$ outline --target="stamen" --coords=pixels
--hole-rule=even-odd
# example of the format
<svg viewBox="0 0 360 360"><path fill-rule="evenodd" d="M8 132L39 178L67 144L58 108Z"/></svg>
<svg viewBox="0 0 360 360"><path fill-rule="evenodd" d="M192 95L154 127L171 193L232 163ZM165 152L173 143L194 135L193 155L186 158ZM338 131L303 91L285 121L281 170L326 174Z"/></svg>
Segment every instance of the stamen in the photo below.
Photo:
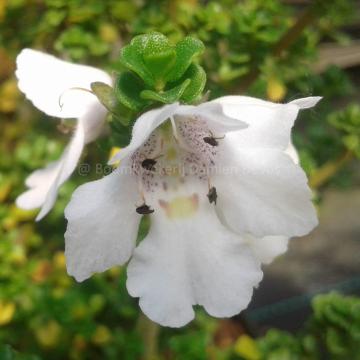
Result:
<svg viewBox="0 0 360 360"><path fill-rule="evenodd" d="M212 146L218 146L218 141L213 137L204 137L203 139L205 143L206 143Z"/></svg>
<svg viewBox="0 0 360 360"><path fill-rule="evenodd" d="M155 164L158 162L154 159L152 159L148 158L148 159L143 160L141 164L141 166L145 169L149 171L155 171Z"/></svg>
<svg viewBox="0 0 360 360"><path fill-rule="evenodd" d="M161 152L160 154L156 156L151 158L147 158L145 159L141 162L141 166L145 169L149 171L156 171L155 166L157 162L156 160L164 155ZM161 148L163 148L163 141L161 144Z"/></svg>
<svg viewBox="0 0 360 360"><path fill-rule="evenodd" d="M59 97L58 102L60 108L62 111L64 104L60 102L62 98L66 92L74 90L84 91L89 93L95 96L96 96L94 92L88 89L80 87L74 87L67 89L64 91L62 93Z"/></svg>
<svg viewBox="0 0 360 360"><path fill-rule="evenodd" d="M148 205L144 203L144 204L136 208L136 212L139 214L143 215L147 215L153 213L154 211L154 209L151 209Z"/></svg>
<svg viewBox="0 0 360 360"><path fill-rule="evenodd" d="M217 192L215 187L211 187L209 190L208 194L207 195L210 204L213 203L216 205L217 199Z"/></svg>
<svg viewBox="0 0 360 360"><path fill-rule="evenodd" d="M172 127L174 137L177 142L178 142L179 137L178 136L175 120L173 116L171 116L170 119Z"/></svg>
<svg viewBox="0 0 360 360"><path fill-rule="evenodd" d="M208 196L210 203L216 203L217 198L216 189L212 189L209 178L211 171L215 164L215 160L217 155L217 149L204 143L203 138L209 135L216 140L204 120L196 118L170 117L160 130L155 130L143 146L132 155L132 168L138 179L139 193L142 199L142 203L146 204L145 197L147 193L153 193L159 190L168 191L170 188L175 189L187 181L191 176L201 181L208 182L208 188L209 192ZM163 156L165 161L161 162L157 158Z"/></svg>
<svg viewBox="0 0 360 360"><path fill-rule="evenodd" d="M216 140L224 139L225 137L225 135L224 135L221 137L214 137L214 136L210 131L211 136L207 137L205 137L204 136L203 141L206 143L212 146L214 146L214 147L219 145L218 141Z"/></svg>
<svg viewBox="0 0 360 360"><path fill-rule="evenodd" d="M154 212L154 210L150 208L151 207L147 205L146 202L141 182L138 182L138 190L142 199L143 203L143 204L137 207L136 208L136 212L141 215L145 215L150 214Z"/></svg>

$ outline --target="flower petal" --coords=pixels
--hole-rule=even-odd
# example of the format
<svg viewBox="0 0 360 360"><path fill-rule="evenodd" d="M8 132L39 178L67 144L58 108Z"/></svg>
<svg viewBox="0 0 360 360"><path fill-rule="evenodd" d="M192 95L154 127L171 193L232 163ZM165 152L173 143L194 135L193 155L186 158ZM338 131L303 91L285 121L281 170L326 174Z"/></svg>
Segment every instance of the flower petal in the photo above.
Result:
<svg viewBox="0 0 360 360"><path fill-rule="evenodd" d="M306 109L314 107L322 98L323 97L318 97L314 96L316 97L309 97L297 99L290 102L290 104L292 104L296 105L301 109Z"/></svg>
<svg viewBox="0 0 360 360"><path fill-rule="evenodd" d="M82 185L74 192L71 200L65 210L65 216L68 221L67 230L65 234L65 251L68 273L78 281L82 281L88 278L95 272L102 272L113 266L124 264L130 257L135 246L140 217L136 212L135 206L138 194L136 184L133 177L127 172L128 168L122 165L111 174L99 180Z"/></svg>
<svg viewBox="0 0 360 360"><path fill-rule="evenodd" d="M227 139L227 144L232 144L225 149L221 163L224 168L230 167L231 171L226 174L219 173L213 177L212 181L217 190L218 196L218 203L216 208L220 217L225 219L232 230L240 234L249 233L257 237L263 237L268 235L301 236L311 231L317 224L316 213L311 201L312 194L307 184L307 178L303 171L286 153L273 149L249 149L237 148Z"/></svg>
<svg viewBox="0 0 360 360"><path fill-rule="evenodd" d="M287 251L288 243L290 239L284 236L275 236L255 237L250 234L241 235L251 248L255 256L255 258L263 264L270 264L277 256L281 255ZM232 229L221 211L217 211L218 217L222 224L229 229Z"/></svg>
<svg viewBox="0 0 360 360"><path fill-rule="evenodd" d="M84 128L83 123L79 121L73 138L64 151L59 161L52 163L43 169L37 170L28 177L26 183L31 189L19 196L16 202L20 208L31 209L41 206L42 207L36 219L38 221L42 219L51 209L55 202L59 188L69 177L75 169L82 152L84 145Z"/></svg>
<svg viewBox="0 0 360 360"><path fill-rule="evenodd" d="M85 114L79 118L77 127L74 135L72 139L59 160L50 164L44 168L35 171L26 179L25 183L30 189L18 197L16 201L18 207L25 209L34 209L42 206L43 207L37 217L37 221L41 219L50 211L53 206L57 196L58 190L64 182L68 179L75 169L84 147L84 143L94 140L100 133L103 130L106 110L100 103L94 103Z"/></svg>
<svg viewBox="0 0 360 360"><path fill-rule="evenodd" d="M246 237L245 237L255 254L256 258L264 264L269 264L277 257L283 254L287 251L288 245L290 239L288 237L280 236L266 236L262 238L257 238L248 234ZM295 164L299 164L299 159L298 154L295 148L291 142L290 142L285 152L287 154L288 154ZM223 218L222 221L227 227L228 225Z"/></svg>
<svg viewBox="0 0 360 360"><path fill-rule="evenodd" d="M285 149L290 141L290 132L298 113L299 109L306 109L315 105L322 97L312 97L296 100L286 104L278 104L254 98L243 96L224 96L213 101L219 103L223 106L223 110L225 114L231 117L239 119L247 123L249 127L241 131L227 135L229 137L233 138L239 147L250 148L264 147L269 148Z"/></svg>
<svg viewBox="0 0 360 360"><path fill-rule="evenodd" d="M111 79L108 74L98 69L88 66L73 64L44 53L30 49L23 49L16 59L17 65L16 75L19 81L18 85L20 89L33 104L39 109L49 115L62 118L77 118L84 114L90 105L98 101L94 95L88 92L81 90L70 89L75 88L82 88L90 90L90 84L96 81L100 81L111 85Z"/></svg>
<svg viewBox="0 0 360 360"><path fill-rule="evenodd" d="M225 133L238 130L247 128L248 125L244 122L238 119L225 114L222 104L214 102L206 102L196 106L186 105L180 106L176 111L176 115L185 116L199 116L207 122L210 129L215 132Z"/></svg>
<svg viewBox="0 0 360 360"><path fill-rule="evenodd" d="M103 132L106 125L106 120L107 110L100 102L96 100L96 101L89 105L88 110L77 120L82 122L84 127L85 135L85 143L87 144L97 139Z"/></svg>
<svg viewBox="0 0 360 360"><path fill-rule="evenodd" d="M37 221L41 220L52 208L56 200L59 188L70 176L75 169L83 151L85 139L85 131L82 121L79 121L74 135L70 142L64 151L57 167L53 168L53 177L46 180L52 180L51 182L45 183L45 177L36 185L42 189L37 191L46 192L45 200L39 213L36 218ZM47 174L45 170L43 174Z"/></svg>
<svg viewBox="0 0 360 360"><path fill-rule="evenodd" d="M179 106L178 102L173 104L166 105L158 109L151 110L141 115L136 121L133 128L132 133L132 138L130 144L117 153L110 159L109 164L115 164L128 156L138 149L148 138L155 129L167 120L174 115L175 111Z"/></svg>
<svg viewBox="0 0 360 360"><path fill-rule="evenodd" d="M240 121L224 115L222 106L218 104L209 102L197 106L183 105L176 103L164 106L159 109L151 110L140 116L135 123L132 133L132 139L129 145L117 153L109 162L109 164L115 164L128 156L141 146L148 138L153 131L168 119L174 116L199 116L206 121L214 132L222 132L233 131L245 128L247 125Z"/></svg>
<svg viewBox="0 0 360 360"><path fill-rule="evenodd" d="M50 188L52 183L54 182L61 167L61 158L59 161L53 162L44 168L35 171L26 179L25 183L30 189L25 192L19 196L16 200L16 205L20 208L27 210L34 209L40 207L44 204L47 194Z"/></svg>
<svg viewBox="0 0 360 360"><path fill-rule="evenodd" d="M253 287L257 285L262 277L260 263L255 259L251 250L241 238L220 224L210 204L200 200L205 198L205 194L200 197L199 209L193 217L185 218L169 218L164 209L155 207L155 212L152 216L152 224L149 233L136 249L128 267L128 274L127 287L130 294L135 297L140 297L139 303L142 310L150 319L164 326L179 327L184 325L194 318L194 312L192 306L197 304L202 305L209 314L216 317L229 317L238 313L246 307L251 299ZM173 200L179 205L179 197Z"/></svg>
<svg viewBox="0 0 360 360"><path fill-rule="evenodd" d="M295 164L299 164L300 162L299 156L297 151L291 141L288 145L288 146L284 152L285 153L292 159Z"/></svg>
<svg viewBox="0 0 360 360"><path fill-rule="evenodd" d="M263 238L256 238L251 236L247 236L249 244L252 248L255 254L256 258L264 264L270 264L277 256L281 255L287 251L289 239L288 237L280 236L267 236Z"/></svg>

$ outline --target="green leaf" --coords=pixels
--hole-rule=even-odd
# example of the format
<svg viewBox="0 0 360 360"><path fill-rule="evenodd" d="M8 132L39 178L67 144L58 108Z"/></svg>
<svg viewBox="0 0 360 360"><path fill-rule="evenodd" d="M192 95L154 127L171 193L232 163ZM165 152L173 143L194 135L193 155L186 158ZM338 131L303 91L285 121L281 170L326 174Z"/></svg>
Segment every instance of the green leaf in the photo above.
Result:
<svg viewBox="0 0 360 360"><path fill-rule="evenodd" d="M149 34L140 35L134 38L129 45L124 47L121 52L120 59L121 63L129 70L133 71L139 75L149 87L162 88L165 86L164 76L170 71L176 60L176 54L175 47L171 45L167 37L160 33L153 32Z"/></svg>
<svg viewBox="0 0 360 360"><path fill-rule="evenodd" d="M173 67L166 77L166 81L175 81L181 78L190 65L193 61L195 57L203 52L205 48L203 43L199 40L195 38L191 37L186 37L181 41L177 43L176 48L176 61Z"/></svg>
<svg viewBox="0 0 360 360"><path fill-rule="evenodd" d="M180 99L184 93L191 82L191 80L189 79L185 79L181 84L166 91L162 92L157 92L150 90L144 90L140 93L142 98L147 100L151 100L168 104L173 103L180 100Z"/></svg>
<svg viewBox="0 0 360 360"><path fill-rule="evenodd" d="M119 74L119 75L116 81L115 89L115 93L117 98L121 104L130 109L135 111L139 111L144 108L147 104L147 102L139 96L144 87L144 83L141 79L131 72L126 71Z"/></svg>
<svg viewBox="0 0 360 360"><path fill-rule="evenodd" d="M115 90L107 84L100 82L95 82L90 85L92 90L99 100L110 113L124 125L128 125L130 120L131 116L129 109L119 102L116 96Z"/></svg>
<svg viewBox="0 0 360 360"><path fill-rule="evenodd" d="M175 48L171 45L167 37L159 33L154 33L147 35L147 40L144 48L143 59L148 69L152 75L156 82L156 87L163 87L165 84L163 80L164 75L171 69L175 62L176 56Z"/></svg>
<svg viewBox="0 0 360 360"><path fill-rule="evenodd" d="M191 81L181 96L181 100L186 103L192 103L196 101L201 95L204 89L206 82L206 74L202 67L198 65L191 64L189 68L184 75L184 77L190 79Z"/></svg>
<svg viewBox="0 0 360 360"><path fill-rule="evenodd" d="M134 37L130 44L122 48L120 55L120 60L121 64L131 71L135 72L147 85L152 87L155 86L155 81L152 75L146 66L143 59L143 54L149 38L145 35L141 35Z"/></svg>
<svg viewBox="0 0 360 360"><path fill-rule="evenodd" d="M331 353L338 355L346 355L347 350L346 345L346 341L345 343L344 338L345 336L333 328L329 328L326 332L326 344Z"/></svg>
<svg viewBox="0 0 360 360"><path fill-rule="evenodd" d="M181 41L176 46L172 46L167 37L160 33L152 32L152 33L138 36L133 39L130 44L122 49L120 60L122 64L129 70L136 73L144 82L144 86L146 90L143 94L142 98L150 99L167 103L171 100L178 99L179 91L183 92L185 88L182 84L179 88L179 83L183 84L188 75L183 76L191 66L195 56L204 51L204 46L201 41L191 37L187 37ZM185 96L186 101L192 100L199 95L199 89L202 92L205 79L203 72L197 68L193 67L188 76L193 77L192 86ZM174 86L168 86L169 81ZM177 90L171 90L176 86ZM155 92L160 93L155 96Z"/></svg>
<svg viewBox="0 0 360 360"><path fill-rule="evenodd" d="M131 126L126 125L116 117L111 115L110 119L109 124L112 131L112 136L113 144L111 145L122 147L124 147L128 145L131 139Z"/></svg>
<svg viewBox="0 0 360 360"><path fill-rule="evenodd" d="M104 106L105 108L111 112L116 112L116 110L118 103L115 93L113 88L107 84L100 82L94 82L90 84L91 89L93 92Z"/></svg>

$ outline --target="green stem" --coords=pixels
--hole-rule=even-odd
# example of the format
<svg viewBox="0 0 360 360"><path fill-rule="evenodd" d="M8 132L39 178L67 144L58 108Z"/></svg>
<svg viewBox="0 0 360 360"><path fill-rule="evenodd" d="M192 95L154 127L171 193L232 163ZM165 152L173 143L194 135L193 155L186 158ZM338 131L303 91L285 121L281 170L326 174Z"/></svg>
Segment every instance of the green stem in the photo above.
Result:
<svg viewBox="0 0 360 360"><path fill-rule="evenodd" d="M271 55L276 58L280 58L285 52L300 36L305 28L318 18L316 15L318 11L321 0L315 0L298 18L294 24L279 40L272 50ZM246 92L256 80L260 73L260 68L261 67L257 66L252 68L246 76L242 79L241 84L235 91L242 93Z"/></svg>
<svg viewBox="0 0 360 360"><path fill-rule="evenodd" d="M143 360L157 360L160 358L158 352L158 338L160 330L159 325L155 323L148 318L142 313L140 313L138 320L137 326L137 330L142 338L144 346Z"/></svg>
<svg viewBox="0 0 360 360"><path fill-rule="evenodd" d="M350 151L346 150L342 155L335 160L327 163L322 166L315 172L313 176L310 177L309 184L311 188L315 189L320 187L323 185L332 177L347 163L353 158L354 154Z"/></svg>

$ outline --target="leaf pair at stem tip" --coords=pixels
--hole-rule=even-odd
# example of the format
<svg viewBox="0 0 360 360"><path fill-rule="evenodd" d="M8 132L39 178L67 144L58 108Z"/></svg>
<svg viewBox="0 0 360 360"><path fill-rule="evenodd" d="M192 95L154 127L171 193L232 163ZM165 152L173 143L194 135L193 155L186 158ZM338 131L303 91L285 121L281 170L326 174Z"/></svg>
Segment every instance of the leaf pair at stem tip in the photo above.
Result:
<svg viewBox="0 0 360 360"><path fill-rule="evenodd" d="M188 104L194 103L201 97L206 81L206 74L202 67L195 63L196 57L204 52L204 46L201 41L191 37L186 37L175 45L172 45L167 37L157 32L136 36L130 43L121 50L120 61L124 69L116 78L114 89L102 83L92 83L92 90L106 108L111 112L116 113L120 105L138 113L158 103L168 104L179 101Z"/></svg>

